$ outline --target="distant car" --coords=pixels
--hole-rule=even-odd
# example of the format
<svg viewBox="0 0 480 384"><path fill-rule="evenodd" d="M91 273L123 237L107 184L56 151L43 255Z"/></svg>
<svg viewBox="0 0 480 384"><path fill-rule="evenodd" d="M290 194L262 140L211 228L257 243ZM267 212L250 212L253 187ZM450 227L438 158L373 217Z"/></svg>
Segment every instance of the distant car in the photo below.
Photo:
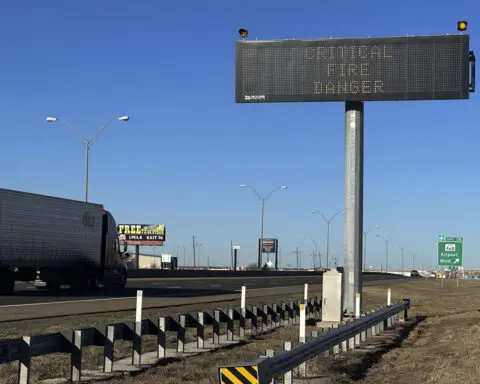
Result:
<svg viewBox="0 0 480 384"><path fill-rule="evenodd" d="M411 273L411 277L417 277L417 278L421 277L420 273L416 270L412 270Z"/></svg>
<svg viewBox="0 0 480 384"><path fill-rule="evenodd" d="M336 268L337 272L342 273L344 273L344 267L340 266Z"/></svg>

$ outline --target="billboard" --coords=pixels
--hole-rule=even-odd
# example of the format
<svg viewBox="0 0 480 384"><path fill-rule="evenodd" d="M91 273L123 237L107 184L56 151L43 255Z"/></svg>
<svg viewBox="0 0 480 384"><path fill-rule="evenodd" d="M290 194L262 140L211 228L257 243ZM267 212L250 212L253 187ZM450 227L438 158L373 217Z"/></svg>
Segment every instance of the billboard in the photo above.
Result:
<svg viewBox="0 0 480 384"><path fill-rule="evenodd" d="M127 243L129 245L152 246L162 246L166 238L166 228L164 224L119 224L117 227L120 243L121 244Z"/></svg>
<svg viewBox="0 0 480 384"><path fill-rule="evenodd" d="M263 241L262 253L275 253L277 252L278 244L278 239L272 238L264 238Z"/></svg>
<svg viewBox="0 0 480 384"><path fill-rule="evenodd" d="M236 103L331 101L390 101L415 100L469 99L469 35L446 35L438 36L364 38L299 40L251 41L236 41L236 70L235 99Z"/></svg>

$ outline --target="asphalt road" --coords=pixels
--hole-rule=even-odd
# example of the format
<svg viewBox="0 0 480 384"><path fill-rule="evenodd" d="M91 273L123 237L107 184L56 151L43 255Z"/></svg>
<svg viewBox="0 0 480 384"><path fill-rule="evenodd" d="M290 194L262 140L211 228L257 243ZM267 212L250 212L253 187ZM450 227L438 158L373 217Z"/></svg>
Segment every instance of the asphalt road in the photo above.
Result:
<svg viewBox="0 0 480 384"><path fill-rule="evenodd" d="M322 277L307 276L305 277L265 277L243 278L206 278L192 279L188 278L174 279L133 279L128 282L126 289L109 291L101 290L96 292L76 294L67 288L60 291L55 292L37 288L30 284L18 283L14 294L9 296L0 296L0 308L7 306L32 305L40 305L46 303L53 303L69 301L98 301L108 299L118 299L135 297L137 290L143 290L143 297L184 297L215 296L225 294L231 294L240 290L243 284L249 289L269 288L295 286L306 284L321 284Z"/></svg>

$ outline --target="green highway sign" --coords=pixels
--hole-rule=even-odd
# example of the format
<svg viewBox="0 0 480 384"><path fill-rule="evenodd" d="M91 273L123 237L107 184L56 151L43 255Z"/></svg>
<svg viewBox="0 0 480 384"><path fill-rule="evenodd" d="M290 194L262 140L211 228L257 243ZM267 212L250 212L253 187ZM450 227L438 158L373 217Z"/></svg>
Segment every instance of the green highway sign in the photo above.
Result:
<svg viewBox="0 0 480 384"><path fill-rule="evenodd" d="M454 267L458 267L463 266L463 237L446 237L443 235L438 235L438 265L441 266Z"/></svg>

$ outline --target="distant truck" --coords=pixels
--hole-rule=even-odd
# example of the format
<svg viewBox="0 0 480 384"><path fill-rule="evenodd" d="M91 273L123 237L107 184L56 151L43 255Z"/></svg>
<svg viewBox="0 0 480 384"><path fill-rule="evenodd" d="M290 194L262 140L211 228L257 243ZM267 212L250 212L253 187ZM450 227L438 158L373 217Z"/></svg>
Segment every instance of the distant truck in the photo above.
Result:
<svg viewBox="0 0 480 384"><path fill-rule="evenodd" d="M103 209L103 205L5 189L0 189L0 294L9 294L14 291L15 281L33 281L39 278L44 281L47 289L59 289L61 285L68 285L75 290L95 289L100 286L112 288L124 288L127 281L127 268L124 260L129 256L125 249L121 251L115 220L111 214Z"/></svg>

